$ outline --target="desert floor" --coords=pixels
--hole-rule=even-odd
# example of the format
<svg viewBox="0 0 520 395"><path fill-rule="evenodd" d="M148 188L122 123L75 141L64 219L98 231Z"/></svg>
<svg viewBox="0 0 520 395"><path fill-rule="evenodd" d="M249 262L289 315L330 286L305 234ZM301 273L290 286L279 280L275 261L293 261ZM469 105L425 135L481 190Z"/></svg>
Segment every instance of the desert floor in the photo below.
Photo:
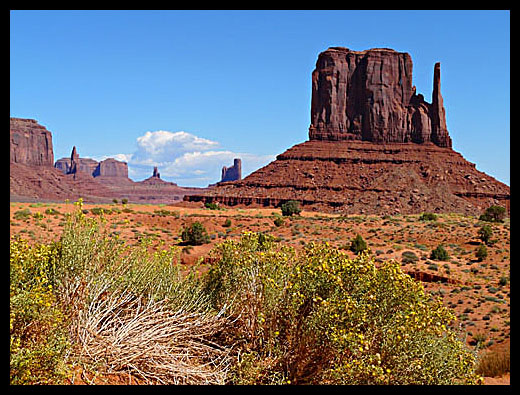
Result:
<svg viewBox="0 0 520 395"><path fill-rule="evenodd" d="M276 227L273 221L282 210L271 208L226 208L211 210L196 204L181 203L174 205L120 204L82 204L87 216L99 217L92 208L103 208L108 231L131 243L136 243L140 238L147 237L157 244L180 245L180 232L188 224L198 221L204 225L211 239L209 244L191 247L180 246L182 263L189 266L205 258L215 244L227 239L238 238L243 231L267 232L281 242L299 248L310 242L326 242L354 256L348 249L351 239L360 233L377 260L395 260L401 262L402 271L420 273L425 289L442 299L445 305L453 309L469 346L475 347L477 340L482 353L510 347L510 221L489 224L493 230L487 258L479 262L474 255L479 244L478 232L483 223L476 218L452 214L441 214L436 221L420 221L418 215L399 215L391 216L351 215L345 216L303 211L299 217L284 217L284 224ZM58 240L66 222L64 214L74 211L77 207L72 203L24 203L10 202L10 238L18 236L35 243ZM431 251L441 243L450 255L449 261L435 261L429 258ZM510 384L509 375L498 378L486 378L486 384ZM227 219L231 220L231 226L224 226Z"/></svg>

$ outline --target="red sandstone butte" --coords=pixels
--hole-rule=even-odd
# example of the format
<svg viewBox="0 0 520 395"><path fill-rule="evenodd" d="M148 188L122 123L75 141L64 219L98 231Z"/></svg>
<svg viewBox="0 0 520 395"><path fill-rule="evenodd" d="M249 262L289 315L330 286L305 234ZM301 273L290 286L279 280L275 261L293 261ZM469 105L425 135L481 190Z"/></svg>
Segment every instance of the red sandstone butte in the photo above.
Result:
<svg viewBox="0 0 520 395"><path fill-rule="evenodd" d="M89 158L81 158L74 145L70 158L62 158L57 161L54 166L65 174L74 174L81 172L93 177L118 177L124 179L128 179L128 168L127 163L111 158L98 162Z"/></svg>
<svg viewBox="0 0 520 395"><path fill-rule="evenodd" d="M119 161L113 158L109 158L99 162L97 167L93 174L95 178L100 176L104 177L111 177L128 178L128 166L126 162Z"/></svg>
<svg viewBox="0 0 520 395"><path fill-rule="evenodd" d="M54 162L52 139L51 133L43 126L38 124L36 120L32 119L14 118L10 118L10 162L21 164L41 166L53 166Z"/></svg>
<svg viewBox="0 0 520 395"><path fill-rule="evenodd" d="M310 140L360 140L381 143L431 142L442 147L451 147L451 140L448 134L442 97L440 91L440 63L435 64L432 104L427 103L421 94L416 94L416 88L412 84L412 75L413 65L410 55L385 48L380 48L363 51L354 51L341 47L332 47L319 55L312 78L311 125L309 131Z"/></svg>
<svg viewBox="0 0 520 395"><path fill-rule="evenodd" d="M241 159L235 157L233 166L228 167L224 166L222 169L222 173L221 180L220 182L224 182L241 180Z"/></svg>
<svg viewBox="0 0 520 395"><path fill-rule="evenodd" d="M180 201L185 194L194 193L201 193L205 189L197 188L184 188L172 183L161 180L157 171L156 177L151 177L152 181L135 182L128 178L128 171L127 164L113 159L108 159L100 162L87 158L81 158L75 146L70 157L59 159L53 168L52 134L34 120L29 119L11 118L10 123L11 144L10 149L10 201L62 201L66 199L76 200L81 197L86 202L111 202L115 199L127 198L129 202L144 203L172 203Z"/></svg>
<svg viewBox="0 0 520 395"><path fill-rule="evenodd" d="M158 167L156 166L154 166L153 171L152 177L155 178L156 178L160 179L160 174L158 170Z"/></svg>
<svg viewBox="0 0 520 395"><path fill-rule="evenodd" d="M488 206L496 204L509 207L511 188L482 172L452 149L452 142L446 126L446 114L441 93L440 63L434 65L432 102L428 104L411 83L413 66L410 55L385 48L379 48L363 51L354 51L341 47L332 47L320 54L312 75L311 122L309 129L309 141L296 145L278 156L276 160L240 181L220 184L204 193L185 196L186 201L215 202L228 205L278 206L289 200L297 200L307 209L331 212L377 214L410 214L428 211L479 214Z"/></svg>
<svg viewBox="0 0 520 395"><path fill-rule="evenodd" d="M139 182L139 184L160 187L172 186L177 187L176 183L166 181L160 178L160 174L157 166L154 166L152 176L144 180Z"/></svg>

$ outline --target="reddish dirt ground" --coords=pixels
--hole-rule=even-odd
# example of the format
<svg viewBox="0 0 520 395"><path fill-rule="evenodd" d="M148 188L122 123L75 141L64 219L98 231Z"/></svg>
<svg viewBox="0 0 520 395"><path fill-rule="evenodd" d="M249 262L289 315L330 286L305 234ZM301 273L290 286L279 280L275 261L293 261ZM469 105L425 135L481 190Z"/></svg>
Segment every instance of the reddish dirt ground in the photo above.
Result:
<svg viewBox="0 0 520 395"><path fill-rule="evenodd" d="M176 205L122 204L83 204L88 217L100 217L90 211L94 208L102 208L110 213L104 215L108 231L131 243L137 243L140 238L149 237L156 243L162 242L166 245L179 245L182 228L195 221L202 222L211 239L209 244L191 247L181 247L181 263L191 265L203 259L216 244L225 240L238 238L243 231L267 232L282 242L298 249L310 241L326 242L354 256L348 249L351 239L359 234L363 237L377 260L398 260L404 272L419 272L425 289L443 300L444 304L453 310L457 318L456 324L466 335L466 341L472 348L479 339L481 352L509 347L510 337L510 222L488 224L494 229L487 257L482 261L476 260L475 253L479 243L478 232L483 223L474 217L443 213L434 221L420 221L418 215L395 215L391 216L351 215L345 216L303 211L299 217L284 218L284 224L278 227L274 225L275 215L282 214L279 209L224 208L219 210L205 209L202 205L181 203ZM72 203L10 203L10 238L18 235L34 243L58 240L65 223L64 214L77 209ZM451 257L447 261L435 261L429 258L431 251L439 245L443 245ZM502 377L486 378L485 384L511 384L507 375ZM30 211L25 218L20 213L24 210ZM224 226L227 219L231 220L231 226ZM58 213L50 213L52 208Z"/></svg>

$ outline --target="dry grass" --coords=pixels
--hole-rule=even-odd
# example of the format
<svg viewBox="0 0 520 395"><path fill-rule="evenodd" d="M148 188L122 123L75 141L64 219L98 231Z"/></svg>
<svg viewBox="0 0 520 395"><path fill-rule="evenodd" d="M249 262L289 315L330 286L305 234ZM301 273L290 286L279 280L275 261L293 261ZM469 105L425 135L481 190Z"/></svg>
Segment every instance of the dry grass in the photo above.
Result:
<svg viewBox="0 0 520 395"><path fill-rule="evenodd" d="M172 310L168 305L168 300L145 299L128 292L124 292L97 300L89 305L87 309L81 312L75 330L80 348L80 357L87 360L92 366L104 366L107 374L129 371L142 378L145 384L224 384L229 364L229 350L209 341L212 337L222 329L225 321L221 316L202 312L188 312L184 309Z"/></svg>
<svg viewBox="0 0 520 395"><path fill-rule="evenodd" d="M488 352L482 355L477 367L476 372L481 375L487 377L498 377L510 372L510 349L506 347L506 349Z"/></svg>
<svg viewBox="0 0 520 395"><path fill-rule="evenodd" d="M209 307L206 296L201 292L199 281L192 271L187 274L181 274L178 249L160 250L149 249L149 244L145 242L131 248L116 238L107 237L106 226L84 216L78 211L70 219L61 239L60 257L55 274L61 300L68 308L71 326L69 330L74 346L71 359L83 366L83 370L98 375L126 374L138 377L143 384L224 384L230 362L229 349L220 346L212 341L226 325L224 310L216 311Z"/></svg>

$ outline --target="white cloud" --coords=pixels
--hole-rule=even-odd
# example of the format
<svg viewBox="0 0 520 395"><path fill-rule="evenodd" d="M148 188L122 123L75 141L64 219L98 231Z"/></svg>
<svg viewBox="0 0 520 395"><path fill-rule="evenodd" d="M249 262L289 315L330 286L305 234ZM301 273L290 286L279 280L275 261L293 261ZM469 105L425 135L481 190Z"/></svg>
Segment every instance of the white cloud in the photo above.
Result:
<svg viewBox="0 0 520 395"><path fill-rule="evenodd" d="M222 166L232 166L234 158L242 158L242 176L244 177L275 159L275 155L260 155L249 153L239 153L228 150L219 150L220 144L215 141L199 137L183 131L173 132L160 130L153 132L148 131L144 135L137 138L137 150L131 154L120 154L110 155L103 158L110 157L128 162L129 177L136 181L151 177L153 166L157 166L163 179L174 182L181 186L191 186L204 187L211 183L220 181Z"/></svg>
<svg viewBox="0 0 520 395"><path fill-rule="evenodd" d="M177 156L188 152L209 150L218 147L220 143L199 137L183 131L173 132L160 130L153 132L147 131L145 135L137 138L137 144L138 148L134 156L134 161L144 161L153 160L161 162L164 161L170 161L172 156Z"/></svg>
<svg viewBox="0 0 520 395"><path fill-rule="evenodd" d="M109 158L111 158L124 162L130 162L132 159L133 154L123 154L119 153L119 154L110 155L96 156L92 156L91 158L99 162Z"/></svg>

